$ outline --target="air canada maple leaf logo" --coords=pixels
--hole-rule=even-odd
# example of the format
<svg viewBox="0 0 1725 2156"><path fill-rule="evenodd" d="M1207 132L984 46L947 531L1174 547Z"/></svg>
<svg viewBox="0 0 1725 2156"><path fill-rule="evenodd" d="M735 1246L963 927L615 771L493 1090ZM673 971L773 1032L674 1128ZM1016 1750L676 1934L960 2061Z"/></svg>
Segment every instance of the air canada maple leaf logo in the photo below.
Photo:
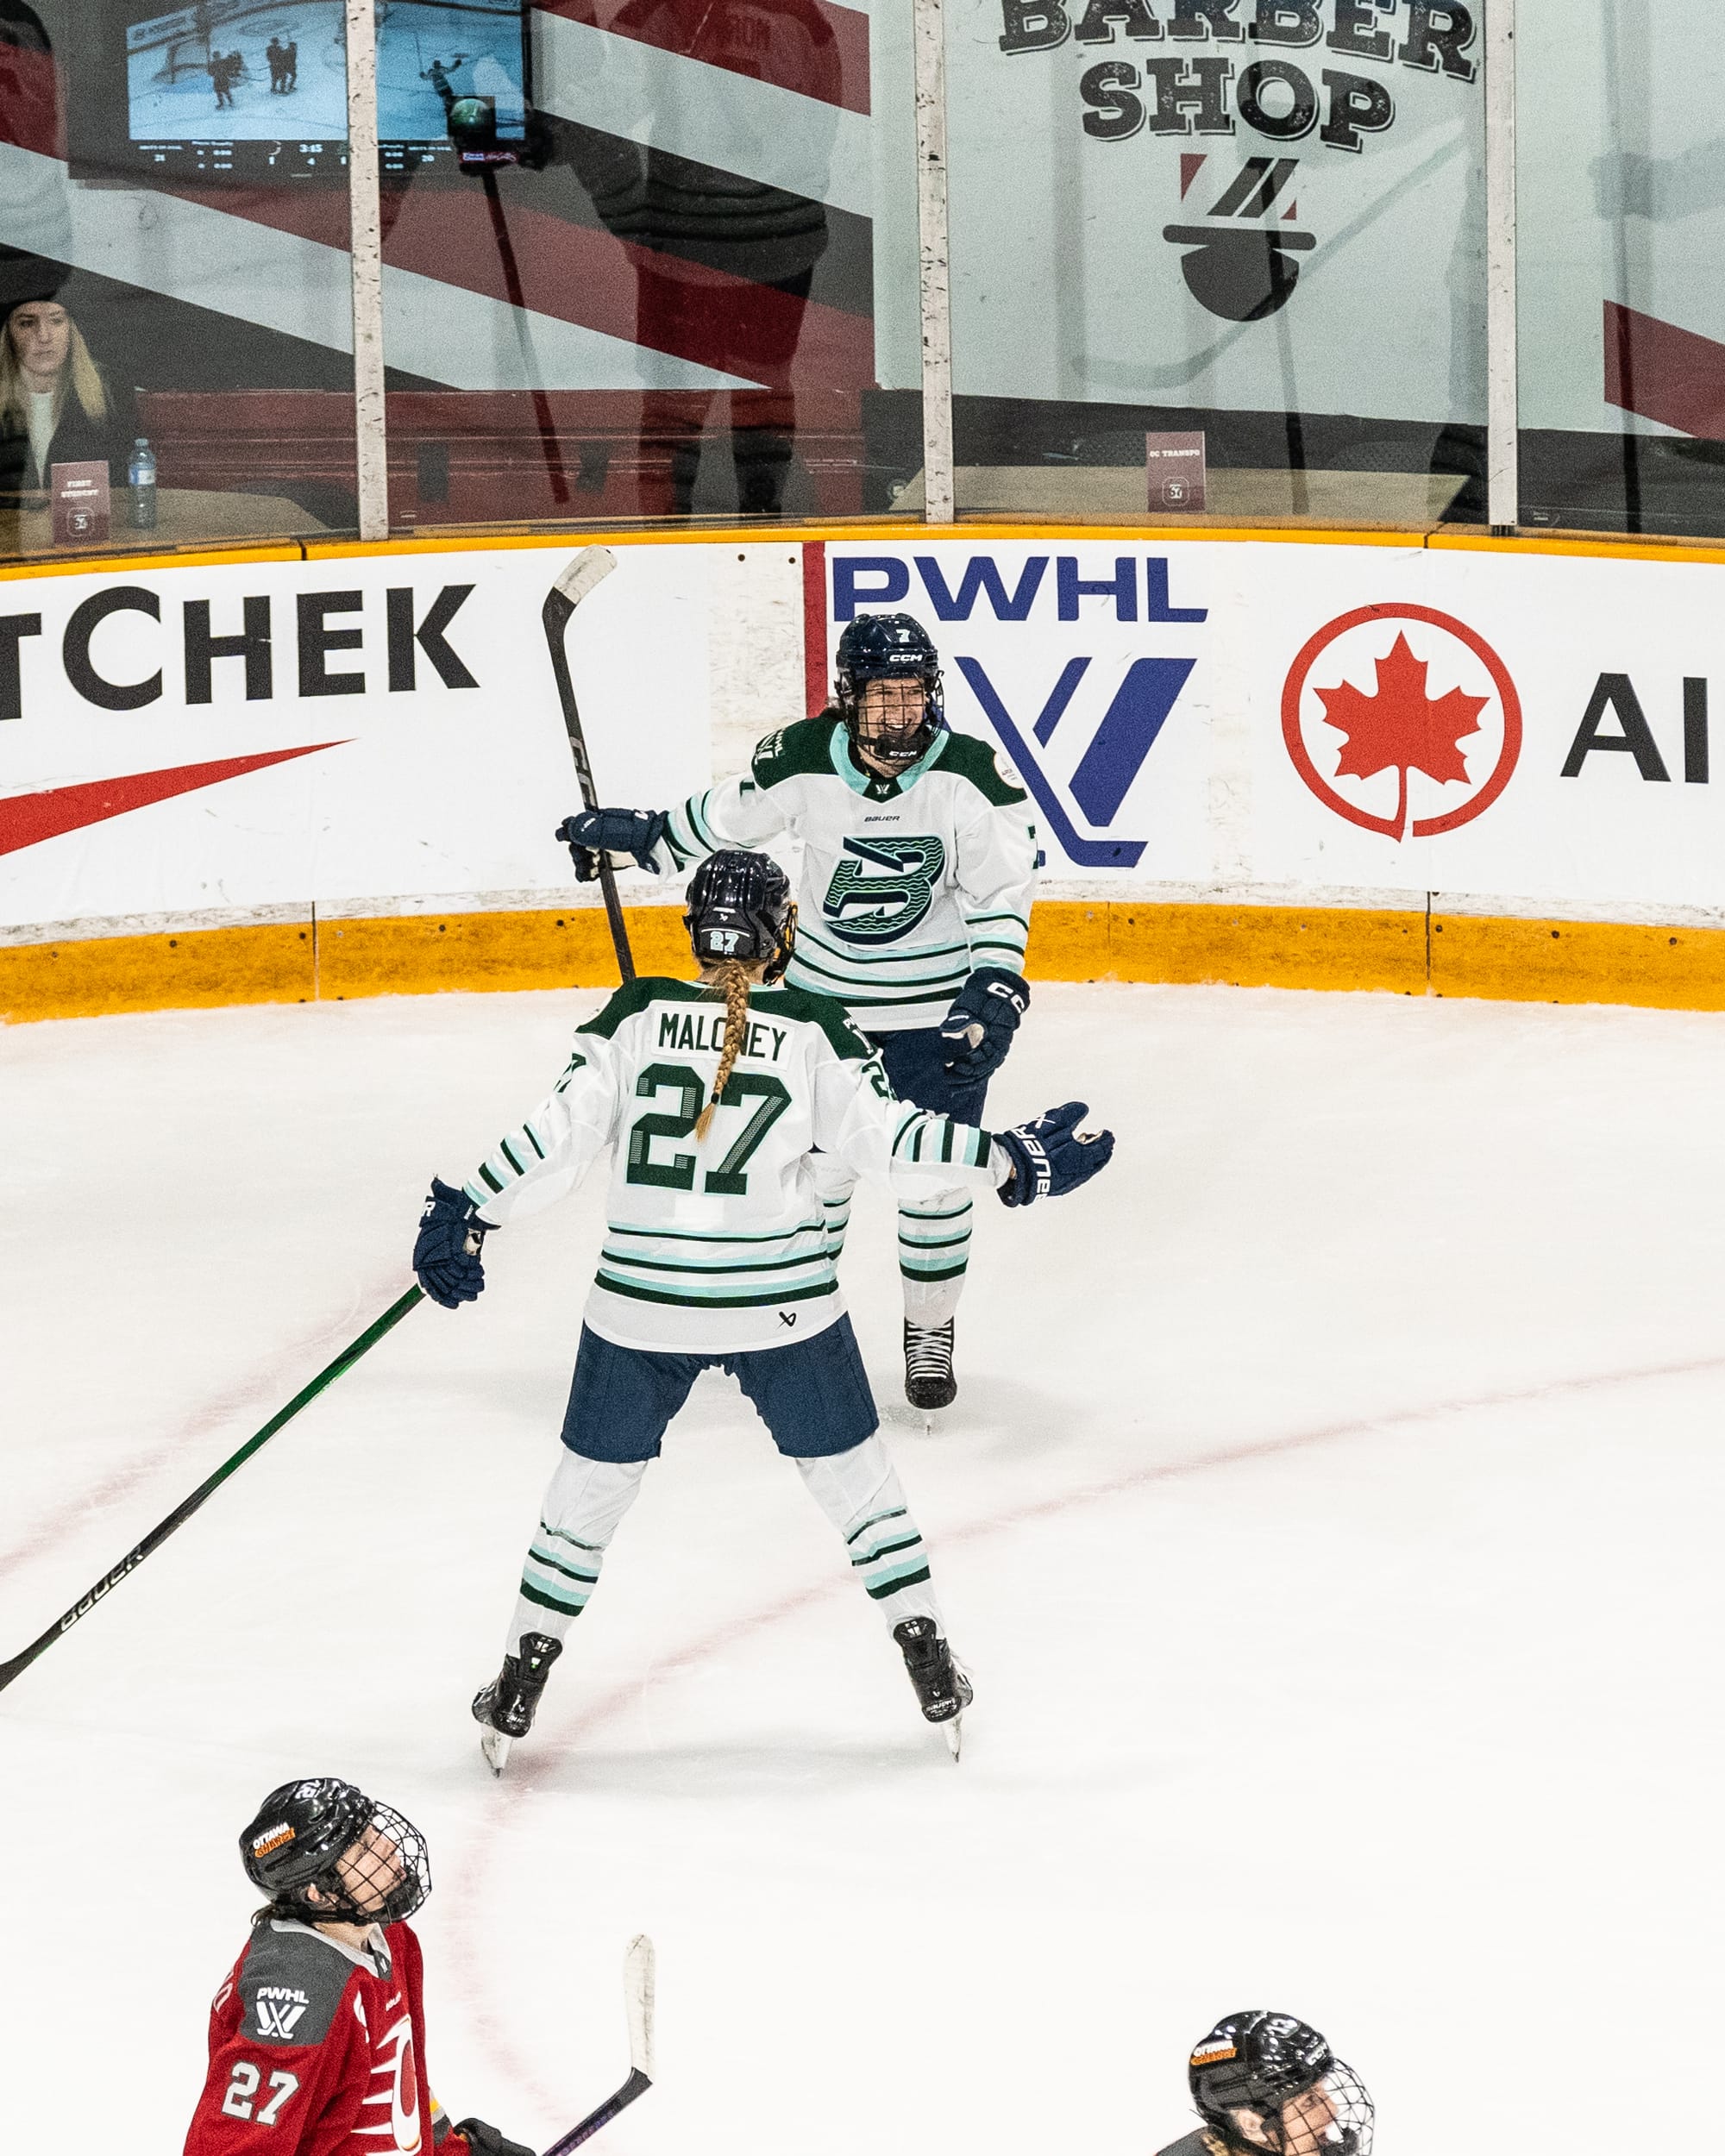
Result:
<svg viewBox="0 0 1725 2156"><path fill-rule="evenodd" d="M1433 836L1458 828L1484 812L1508 785L1519 754L1522 721L1514 681L1496 653L1465 624L1432 609L1389 603L1358 610L1328 624L1307 642L1289 672L1283 694L1283 737L1297 772L1320 801L1353 824L1396 838Z"/></svg>

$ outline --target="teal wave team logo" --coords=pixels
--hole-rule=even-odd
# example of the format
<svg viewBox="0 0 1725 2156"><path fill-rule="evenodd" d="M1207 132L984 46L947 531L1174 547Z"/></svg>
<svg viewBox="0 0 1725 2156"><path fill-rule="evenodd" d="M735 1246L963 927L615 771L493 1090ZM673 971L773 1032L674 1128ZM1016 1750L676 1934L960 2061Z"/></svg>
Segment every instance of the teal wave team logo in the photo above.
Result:
<svg viewBox="0 0 1725 2156"><path fill-rule="evenodd" d="M944 868L944 848L936 837L845 838L845 858L838 862L821 904L823 920L831 934L847 943L865 945L888 943L909 936L927 916Z"/></svg>

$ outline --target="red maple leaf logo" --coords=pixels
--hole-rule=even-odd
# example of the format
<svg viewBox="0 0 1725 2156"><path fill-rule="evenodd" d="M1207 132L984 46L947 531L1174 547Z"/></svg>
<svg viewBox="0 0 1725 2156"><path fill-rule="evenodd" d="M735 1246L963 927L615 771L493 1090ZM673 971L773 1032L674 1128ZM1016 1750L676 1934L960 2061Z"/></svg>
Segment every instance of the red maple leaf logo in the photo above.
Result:
<svg viewBox="0 0 1725 2156"><path fill-rule="evenodd" d="M1398 841L1407 833L1408 771L1416 768L1437 781L1465 780L1470 777L1458 742L1479 731L1477 715L1490 699L1454 689L1435 700L1427 694L1427 662L1415 657L1400 632L1389 654L1376 661L1377 692L1370 697L1346 681L1333 689L1315 689L1325 707L1326 722L1346 736L1335 774L1368 779L1391 768L1398 772L1399 789L1394 830Z"/></svg>

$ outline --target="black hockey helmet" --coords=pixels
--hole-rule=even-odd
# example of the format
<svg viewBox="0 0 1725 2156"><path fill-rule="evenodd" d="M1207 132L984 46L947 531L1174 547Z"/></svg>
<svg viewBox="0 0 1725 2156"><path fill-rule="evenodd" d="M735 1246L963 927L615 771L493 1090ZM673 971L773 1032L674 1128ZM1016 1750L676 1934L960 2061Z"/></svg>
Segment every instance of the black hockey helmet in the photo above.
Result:
<svg viewBox="0 0 1725 2156"><path fill-rule="evenodd" d="M835 692L837 706L854 743L862 739L870 751L885 761L909 764L923 755L945 725L941 671L934 644L919 622L906 613L858 615L842 631L836 658ZM922 711L913 727L871 728L866 737L862 734L862 693L869 682L909 680L921 686Z"/></svg>
<svg viewBox="0 0 1725 2156"><path fill-rule="evenodd" d="M771 857L758 852L733 849L716 852L702 862L687 887L688 909L683 918L697 958L704 966L734 959L747 963L765 962L765 981L777 982L788 965L794 941L796 912L785 872Z"/></svg>
<svg viewBox="0 0 1725 2156"><path fill-rule="evenodd" d="M1287 2156L1371 2156L1375 2113L1370 2096L1354 2070L1337 2059L1323 2035L1293 2016L1259 2010L1227 2015L1195 2046L1189 2063L1189 2082L1195 2105L1208 2127L1228 2148L1251 2156L1264 2150Z"/></svg>
<svg viewBox="0 0 1725 2156"><path fill-rule="evenodd" d="M309 1922L392 1923L413 1915L431 1890L425 1839L403 1815L337 1777L312 1777L286 1783L272 1791L240 1838L241 1857L248 1878L270 1898L267 1914Z"/></svg>

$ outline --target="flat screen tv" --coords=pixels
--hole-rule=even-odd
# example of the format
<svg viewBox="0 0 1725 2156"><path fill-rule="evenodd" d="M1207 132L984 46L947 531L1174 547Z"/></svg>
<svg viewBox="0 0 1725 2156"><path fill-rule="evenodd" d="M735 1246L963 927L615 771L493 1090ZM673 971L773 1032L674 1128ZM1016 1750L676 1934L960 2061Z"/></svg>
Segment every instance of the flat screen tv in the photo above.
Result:
<svg viewBox="0 0 1725 2156"><path fill-rule="evenodd" d="M73 175L110 181L143 175L269 182L329 172L344 165L348 136L346 14L343 0L209 0L164 9L159 0L95 0L90 16L105 18L101 34L81 41L70 109ZM516 161L524 141L530 91L530 53L524 0L377 0L379 129L384 171L475 167Z"/></svg>

